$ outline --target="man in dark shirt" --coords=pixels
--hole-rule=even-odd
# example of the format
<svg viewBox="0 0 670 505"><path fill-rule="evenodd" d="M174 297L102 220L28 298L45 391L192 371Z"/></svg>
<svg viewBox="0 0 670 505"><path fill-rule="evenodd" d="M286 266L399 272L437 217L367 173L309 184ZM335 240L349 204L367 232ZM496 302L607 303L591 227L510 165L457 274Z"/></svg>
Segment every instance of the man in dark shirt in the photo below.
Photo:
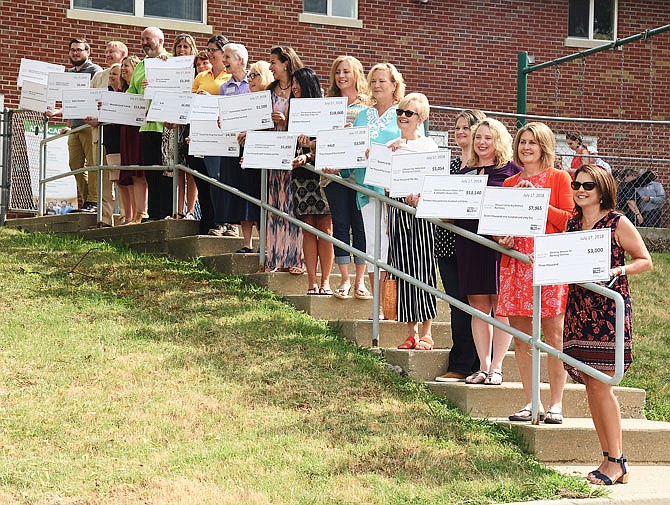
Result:
<svg viewBox="0 0 670 505"><path fill-rule="evenodd" d="M93 166L97 164L96 154L93 149L92 128L87 128L68 136L69 163L71 171L87 166ZM69 56L73 67L68 72L87 73L92 76L103 69L90 60L90 46L85 38L72 38L69 45ZM78 198L83 203L82 210L89 212L97 212L98 186L96 172L87 172L76 175ZM73 129L86 123L81 119L69 120L69 127Z"/></svg>

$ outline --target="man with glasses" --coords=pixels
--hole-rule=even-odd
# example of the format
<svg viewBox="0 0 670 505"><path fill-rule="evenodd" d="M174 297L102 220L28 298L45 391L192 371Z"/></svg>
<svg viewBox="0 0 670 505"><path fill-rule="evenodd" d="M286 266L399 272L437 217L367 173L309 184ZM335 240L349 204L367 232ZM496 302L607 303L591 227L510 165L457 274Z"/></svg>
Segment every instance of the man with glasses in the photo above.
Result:
<svg viewBox="0 0 670 505"><path fill-rule="evenodd" d="M93 166L97 163L93 147L92 128L86 128L68 136L69 164L71 170L76 170L85 166ZM69 56L72 67L68 72L87 73L92 77L103 69L90 60L90 46L85 38L72 38L69 45ZM98 188L96 172L86 172L75 175L78 195L82 211L96 213L97 209ZM85 124L83 118L68 120L68 126L73 129Z"/></svg>
<svg viewBox="0 0 670 505"><path fill-rule="evenodd" d="M148 214L151 221L160 220L172 215L172 179L164 176L161 171L153 171L145 171L148 189ZM135 94L144 95L144 89L143 82L146 78L145 65L146 58L154 58L164 55L173 56L164 49L164 34L158 27L147 27L142 33L141 38L142 48L146 55L145 59L135 66L127 92ZM163 122L146 121L140 128L140 135L144 166L162 165L162 142Z"/></svg>

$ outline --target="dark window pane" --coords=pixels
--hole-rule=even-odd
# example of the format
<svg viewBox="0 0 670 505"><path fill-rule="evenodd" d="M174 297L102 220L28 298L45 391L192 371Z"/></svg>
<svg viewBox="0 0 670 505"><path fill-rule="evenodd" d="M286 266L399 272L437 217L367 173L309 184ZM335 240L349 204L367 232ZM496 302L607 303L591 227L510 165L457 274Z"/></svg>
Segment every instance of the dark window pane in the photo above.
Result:
<svg viewBox="0 0 670 505"><path fill-rule="evenodd" d="M167 2L164 0L145 0L144 5L144 12L146 16L152 16L166 18L201 22L203 21L202 10L202 0L171 0Z"/></svg>
<svg viewBox="0 0 670 505"><path fill-rule="evenodd" d="M593 38L603 40L614 40L614 0L595 0L594 9L594 23Z"/></svg>
<svg viewBox="0 0 670 505"><path fill-rule="evenodd" d="M332 15L337 16L351 18L356 18L356 11L355 7L356 3L356 0L334 0L332 3Z"/></svg>
<svg viewBox="0 0 670 505"><path fill-rule="evenodd" d="M568 35L572 37L588 38L589 34L589 10L590 4L589 0L569 0Z"/></svg>
<svg viewBox="0 0 670 505"><path fill-rule="evenodd" d="M327 13L327 0L304 0L303 2L304 8L304 12L307 13L321 14L326 15Z"/></svg>
<svg viewBox="0 0 670 505"><path fill-rule="evenodd" d="M74 0L73 4L74 8L79 8L99 10L122 13L134 14L134 0Z"/></svg>

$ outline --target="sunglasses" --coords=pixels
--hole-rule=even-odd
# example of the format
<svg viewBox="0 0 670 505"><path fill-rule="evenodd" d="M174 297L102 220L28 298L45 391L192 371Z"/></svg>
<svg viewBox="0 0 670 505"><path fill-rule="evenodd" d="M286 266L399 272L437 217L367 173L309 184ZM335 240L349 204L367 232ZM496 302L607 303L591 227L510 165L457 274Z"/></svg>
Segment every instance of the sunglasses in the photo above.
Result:
<svg viewBox="0 0 670 505"><path fill-rule="evenodd" d="M222 49L217 47L218 48L212 48L208 47L204 49L207 53L211 54L217 51L222 51Z"/></svg>
<svg viewBox="0 0 670 505"><path fill-rule="evenodd" d="M404 114L407 118L410 118L414 116L414 115L418 115L418 113L413 111L409 110L396 109L396 113L398 117L400 117Z"/></svg>
<svg viewBox="0 0 670 505"><path fill-rule="evenodd" d="M582 186L586 191L590 191L596 188L596 184L595 182L589 181L581 183L577 181L572 181L570 185L573 190L579 190Z"/></svg>

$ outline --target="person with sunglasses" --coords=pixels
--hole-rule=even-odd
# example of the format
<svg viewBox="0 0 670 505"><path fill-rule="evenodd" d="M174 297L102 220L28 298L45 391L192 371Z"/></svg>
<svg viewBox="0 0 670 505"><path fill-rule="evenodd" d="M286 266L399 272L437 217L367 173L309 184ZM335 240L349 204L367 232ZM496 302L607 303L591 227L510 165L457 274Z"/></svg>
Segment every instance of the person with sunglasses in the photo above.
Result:
<svg viewBox="0 0 670 505"><path fill-rule="evenodd" d="M434 244L435 226L427 220L421 219L390 205L388 218L389 228L389 243L388 264L432 287L436 287L436 267L434 257ZM397 320L407 324L409 334L399 349L432 350L434 345L431 332L433 319L437 316L437 305L435 296L399 278L397 282ZM421 134L420 127L428 117L430 108L426 96L420 93L410 93L399 102L396 111L396 121L402 137L387 144L395 152L437 152L438 147L434 140ZM396 198L397 201L413 206L418 204L419 196L411 194L405 198ZM421 332L419 333L419 322L421 322Z"/></svg>
<svg viewBox="0 0 670 505"><path fill-rule="evenodd" d="M575 206L575 214L567 223L567 232L597 229L611 229L611 281L607 286L622 295L624 299L624 370L628 369L632 361L632 308L628 279L629 275L642 273L652 269L652 260L643 240L633 224L623 215L615 210L616 186L612 175L602 168L593 164L587 164L577 169L574 180L571 184ZM571 283L568 291L562 352L610 376L615 372L615 321L616 310L615 301ZM587 478L592 484L605 485L628 482L628 475L622 443L621 412L612 386L583 373L565 363L568 374L575 380L585 385L591 414L603 453L603 459L598 468L588 474ZM630 256L630 261L626 264L626 255Z"/></svg>
<svg viewBox="0 0 670 505"><path fill-rule="evenodd" d="M545 233L550 234L563 232L574 207L570 185L571 179L568 173L554 168L555 154L555 141L553 132L545 123L530 122L518 130L513 143L514 160L524 170L502 182L504 187L533 188L547 188L551 189ZM511 326L528 334L532 334L533 296L532 280L533 276L532 265L507 256L502 256L500 270L500 289L497 310L498 315L508 317ZM562 350L563 323L567 293L567 285L542 286L541 325L545 342L558 350ZM550 390L550 404L547 412L540 406L540 417L546 424L559 424L563 423L562 400L566 376L562 361L550 356L548 360L548 371ZM525 405L508 418L512 421L531 421L532 377L531 348L527 343L517 340L515 344L515 356L525 396ZM502 246L530 255L534 250L534 239L530 237L499 237L498 241Z"/></svg>

